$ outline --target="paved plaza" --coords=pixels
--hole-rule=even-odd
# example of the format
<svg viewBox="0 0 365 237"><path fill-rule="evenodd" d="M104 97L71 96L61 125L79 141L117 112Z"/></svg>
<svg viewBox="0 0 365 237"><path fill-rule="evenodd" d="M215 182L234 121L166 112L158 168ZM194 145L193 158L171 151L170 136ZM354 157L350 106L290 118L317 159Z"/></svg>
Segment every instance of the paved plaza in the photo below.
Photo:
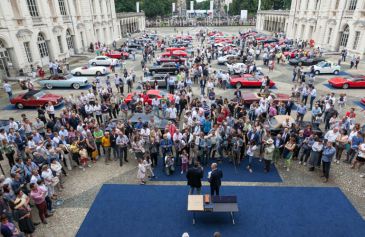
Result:
<svg viewBox="0 0 365 237"><path fill-rule="evenodd" d="M136 174L137 170L137 162L133 159L129 159L132 161L120 167L117 161L107 166L102 162L98 162L85 172L74 168L65 179L65 190L60 194L60 198L64 201L62 205L58 207L53 217L48 219L48 225L41 225L37 227L36 236L41 237L70 237L76 234L100 188L104 184L137 184ZM223 182L223 185L242 186L289 186L312 187L339 187L346 195L361 215L365 218L365 180L359 177L359 171L350 169L348 165L341 163L332 165L330 182L325 184L321 182L319 171L311 172L294 162L291 171L287 172L281 163L277 166L278 171L284 182L279 183L233 182ZM319 95L326 94L332 92L336 93L337 98L339 93L347 93L347 103L342 115L352 107L356 108L357 120L361 124L365 123L364 109L359 102L365 95L365 89L334 89L329 86L327 81L334 75L320 75L316 77L315 86ZM290 94L293 84L291 80L293 67L286 64L280 64L276 66L273 72L269 72L260 59L256 61L256 65L263 68L264 74L269 76L277 85L271 91ZM178 34L184 34L195 35L201 29L195 26L188 28L177 28L178 33L171 28L148 29L156 32L161 37L171 37ZM7 119L12 116L18 121L23 112L30 118L37 118L37 110L1 110L0 119ZM131 59L125 61L125 68L135 70L138 82L143 75L141 64L142 55L138 53L135 62ZM72 58L71 69L86 64L89 59L94 58L95 54L86 54ZM358 69L350 69L350 61L345 61L341 66L346 73L353 74L365 74L365 63L361 61ZM51 92L66 97L72 93L77 95L86 90L58 89L52 89ZM235 34L248 29L241 27L221 27L216 29L228 34ZM233 97L234 89L227 89L215 88L217 96ZM180 185L185 186L186 182L156 181L152 183L147 181L147 185ZM0 109L8 106L8 99L5 94L1 92ZM217 64L217 60L213 60L211 64L214 70L226 70L226 66ZM339 55L325 54L325 58L336 63ZM200 92L198 85L194 85L193 92L195 96L199 96ZM21 93L20 87L13 83L14 94ZM7 162L2 160L3 170L9 170ZM259 89L242 89L243 93L250 91L259 91ZM139 90L139 84L134 82L134 90ZM306 115L305 120L311 120L309 111ZM198 42L194 39L194 46L198 47ZM89 81L95 80L91 76ZM156 57L161 53L157 51ZM206 181L203 185L209 185ZM119 67L117 72L121 73ZM185 191L188 192L188 186Z"/></svg>

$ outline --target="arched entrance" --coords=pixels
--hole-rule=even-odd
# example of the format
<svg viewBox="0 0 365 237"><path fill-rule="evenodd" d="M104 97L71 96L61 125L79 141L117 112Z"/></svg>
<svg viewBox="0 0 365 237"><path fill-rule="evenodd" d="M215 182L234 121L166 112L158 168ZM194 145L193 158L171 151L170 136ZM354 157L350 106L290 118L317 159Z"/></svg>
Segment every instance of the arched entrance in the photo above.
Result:
<svg viewBox="0 0 365 237"><path fill-rule="evenodd" d="M44 65L48 64L50 60L49 57L49 52L48 48L47 43L43 34L41 33L39 33L37 38L37 42L39 51L41 58L42 65Z"/></svg>
<svg viewBox="0 0 365 237"><path fill-rule="evenodd" d="M344 29L341 34L339 43L340 49L341 47L346 48L348 42L349 34L349 26L347 25L345 25Z"/></svg>
<svg viewBox="0 0 365 237"><path fill-rule="evenodd" d="M75 52L74 47L74 39L69 29L67 29L66 32L66 39L67 45L70 55L74 55Z"/></svg>
<svg viewBox="0 0 365 237"><path fill-rule="evenodd" d="M8 65L12 63L11 62L8 50L6 49L4 41L3 42L0 38L0 76L10 76Z"/></svg>

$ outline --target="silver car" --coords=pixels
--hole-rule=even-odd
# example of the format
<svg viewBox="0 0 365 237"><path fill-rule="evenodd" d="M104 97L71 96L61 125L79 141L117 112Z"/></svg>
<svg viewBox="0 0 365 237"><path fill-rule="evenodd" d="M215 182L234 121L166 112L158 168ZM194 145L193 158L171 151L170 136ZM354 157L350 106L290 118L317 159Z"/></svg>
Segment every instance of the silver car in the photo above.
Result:
<svg viewBox="0 0 365 237"><path fill-rule="evenodd" d="M166 73L167 74L155 74L152 76L144 77L143 81L141 82L144 84L149 84L153 89L155 82L156 80L158 84L158 87L167 87L167 81L169 77L172 78L177 78L174 76L170 76L170 75Z"/></svg>

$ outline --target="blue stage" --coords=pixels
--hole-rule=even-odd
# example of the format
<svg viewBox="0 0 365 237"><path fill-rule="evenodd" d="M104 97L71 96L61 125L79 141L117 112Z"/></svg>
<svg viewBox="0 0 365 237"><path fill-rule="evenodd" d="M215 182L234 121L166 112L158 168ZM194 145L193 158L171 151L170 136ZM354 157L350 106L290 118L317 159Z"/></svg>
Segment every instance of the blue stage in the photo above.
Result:
<svg viewBox="0 0 365 237"><path fill-rule="evenodd" d="M271 165L271 169L269 173L264 173L264 161L260 162L259 163L259 159L254 159L253 164L253 173L249 173L249 172L246 168L248 164L248 159L244 159L238 167L238 165L234 166L234 164L229 162L226 157L222 163L218 163L218 167L223 171L223 177L222 181L241 182L283 182L277 170L273 164ZM160 159L158 166L154 168L154 172L157 177L151 181L186 181L186 173L181 174L181 166L177 166L173 175L167 176L163 170L162 162ZM208 172L211 171L209 163L209 166L204 167L204 176L203 180L207 181ZM212 163L213 161L209 162Z"/></svg>
<svg viewBox="0 0 365 237"><path fill-rule="evenodd" d="M192 214L187 212L187 202L188 186L175 186L103 185L78 232L76 237L99 237L103 236L114 237L180 237L183 232L188 232L191 237L211 237L215 231L220 231L223 237L279 237L296 237L300 236L321 237L327 236L336 237L356 237L365 236L365 222L345 196L338 188L312 188L290 187L222 187L221 191L222 195L237 195L240 212L235 215L236 225L232 224L230 215L226 213L197 213L196 218L196 224L192 225ZM209 187L205 187L203 191L207 192Z"/></svg>

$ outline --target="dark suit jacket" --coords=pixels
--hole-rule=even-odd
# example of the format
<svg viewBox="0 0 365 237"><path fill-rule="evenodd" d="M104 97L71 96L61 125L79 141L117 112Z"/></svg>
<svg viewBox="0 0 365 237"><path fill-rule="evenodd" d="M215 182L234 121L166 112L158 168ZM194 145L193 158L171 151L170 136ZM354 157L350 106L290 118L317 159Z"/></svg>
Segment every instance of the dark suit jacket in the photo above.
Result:
<svg viewBox="0 0 365 237"><path fill-rule="evenodd" d="M186 175L188 181L188 185L192 187L195 187L200 188L202 185L201 180L203 177L203 172L202 168L198 167L191 167L193 168L189 168Z"/></svg>
<svg viewBox="0 0 365 237"><path fill-rule="evenodd" d="M221 180L223 177L223 172L221 170L217 169L211 172L211 174L210 179L209 177L210 186L217 187L221 186Z"/></svg>

